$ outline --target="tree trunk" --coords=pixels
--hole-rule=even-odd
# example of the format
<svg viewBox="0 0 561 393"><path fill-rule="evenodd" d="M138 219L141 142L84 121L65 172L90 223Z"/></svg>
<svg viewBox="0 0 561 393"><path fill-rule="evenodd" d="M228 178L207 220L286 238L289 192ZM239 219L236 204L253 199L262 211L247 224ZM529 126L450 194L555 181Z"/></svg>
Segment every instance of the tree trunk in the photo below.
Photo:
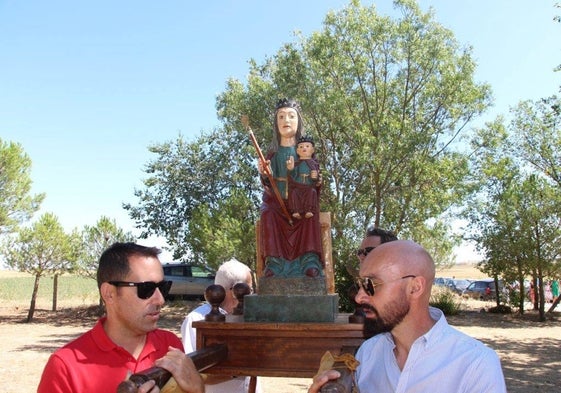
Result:
<svg viewBox="0 0 561 393"><path fill-rule="evenodd" d="M545 296L544 285L543 274L541 270L542 269L538 269L538 277L539 283L538 287L539 291L539 320L540 322L544 322L546 320L545 315Z"/></svg>
<svg viewBox="0 0 561 393"><path fill-rule="evenodd" d="M526 294L525 288L524 283L525 285L524 278L520 276L519 281L519 310L520 314L524 314L525 310L524 311L524 306Z"/></svg>
<svg viewBox="0 0 561 393"><path fill-rule="evenodd" d="M53 280L53 288L52 307L52 311L56 311L57 310L57 306L58 288L58 274L55 274Z"/></svg>
<svg viewBox="0 0 561 393"><path fill-rule="evenodd" d="M38 292L40 276L40 274L36 274L34 284L33 291L28 314L26 321L27 323L31 322L34 314L36 303L36 299Z"/></svg>
<svg viewBox="0 0 561 393"><path fill-rule="evenodd" d="M524 306L526 293L524 283L524 276L522 268L522 265L519 259L517 257L516 261L517 267L517 272L519 287L519 303L518 305L520 314L524 314L525 310L524 311Z"/></svg>
<svg viewBox="0 0 561 393"><path fill-rule="evenodd" d="M502 294L499 285L499 280L497 275L495 275L494 278L495 287L496 303L497 308L499 308L501 303L501 298Z"/></svg>
<svg viewBox="0 0 561 393"><path fill-rule="evenodd" d="M553 303L547 312L549 314L551 314L554 310L561 300L561 296L558 296Z"/></svg>

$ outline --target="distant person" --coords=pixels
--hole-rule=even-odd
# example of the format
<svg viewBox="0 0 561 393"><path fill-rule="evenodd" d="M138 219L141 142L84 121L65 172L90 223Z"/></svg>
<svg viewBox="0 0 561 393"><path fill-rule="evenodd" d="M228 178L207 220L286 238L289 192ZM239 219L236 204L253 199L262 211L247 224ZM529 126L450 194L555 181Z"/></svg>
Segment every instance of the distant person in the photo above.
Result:
<svg viewBox="0 0 561 393"><path fill-rule="evenodd" d="M156 328L160 312L172 283L164 280L162 265L158 259L159 249L142 246L134 243L115 243L101 254L97 275L98 288L106 308L106 316L101 318L92 329L52 354L45 367L38 388L38 393L85 393L116 392L119 384L127 378L129 374L139 372L154 366L162 367L170 372L180 388L187 393L204 393L204 384L192 361L184 355L182 342L174 333ZM148 381L139 388L139 392L159 393L154 381Z"/></svg>
<svg viewBox="0 0 561 393"><path fill-rule="evenodd" d="M544 291L545 301L548 302L553 302L553 296L551 288L551 281L546 281L544 287Z"/></svg>
<svg viewBox="0 0 561 393"><path fill-rule="evenodd" d="M557 279L554 279L552 282L551 286L551 290L553 298L554 303L555 301L559 296L559 283Z"/></svg>
<svg viewBox="0 0 561 393"><path fill-rule="evenodd" d="M225 315L232 313L238 302L233 292L233 287L238 283L245 283L251 288L253 288L253 282L251 269L246 265L234 259L225 262L221 265L216 273L215 280L215 284L220 285L225 289L226 293L225 299L220 305L219 311ZM205 380L205 393L244 393L248 392L250 381L250 377L243 377L221 376L209 374ZM204 303L190 312L183 321L181 328L181 332L184 349L188 353L196 350L196 329L192 327L193 322L204 320L205 316L210 312L212 307L209 303ZM260 392L259 382L257 382L258 386L256 392Z"/></svg>
<svg viewBox="0 0 561 393"><path fill-rule="evenodd" d="M491 290L490 286L487 286L485 289L485 297L487 300L491 299L492 290Z"/></svg>
<svg viewBox="0 0 561 393"><path fill-rule="evenodd" d="M421 246L411 241L398 240L380 245L370 252L361 265L359 282L360 288L355 301L362 305L366 315L366 321L377 334L364 342L355 356L360 363L356 371L356 383L360 392L404 392L427 393L440 392L453 393L504 393L506 389L502 368L497 354L482 343L451 327L441 310L428 306L435 274L435 266L432 258ZM315 377L307 393L317 393L328 380L338 378L340 373L334 370L328 370Z"/></svg>
<svg viewBox="0 0 561 393"><path fill-rule="evenodd" d="M373 226L369 226L366 231L365 236L362 241L360 246L356 253L358 258L361 263L371 251L380 245L387 242L398 240L396 235L390 231L386 230Z"/></svg>
<svg viewBox="0 0 561 393"><path fill-rule="evenodd" d="M356 254L359 260L359 264L361 264L369 253L377 247L387 242L398 240L397 236L390 231L379 228L372 225L366 229L364 238L356 252ZM364 314L361 306L355 302L356 293L357 295L359 288L356 282L354 282L348 289L347 293L351 301L355 306L355 317L358 313L360 319L356 320L359 322L363 320ZM371 325L365 324L363 326L363 337L368 338L376 333L369 331ZM358 275L358 271L354 275Z"/></svg>
<svg viewBox="0 0 561 393"><path fill-rule="evenodd" d="M528 294L529 299L532 304L533 304L535 309L537 309L536 305L536 301L534 283L532 282L530 282L530 286Z"/></svg>

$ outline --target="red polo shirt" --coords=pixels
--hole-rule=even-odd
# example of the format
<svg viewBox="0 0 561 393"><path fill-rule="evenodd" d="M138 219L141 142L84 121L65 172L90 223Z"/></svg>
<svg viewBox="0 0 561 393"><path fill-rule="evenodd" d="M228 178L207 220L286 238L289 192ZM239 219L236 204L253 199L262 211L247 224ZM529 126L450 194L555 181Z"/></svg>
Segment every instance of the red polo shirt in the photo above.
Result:
<svg viewBox="0 0 561 393"><path fill-rule="evenodd" d="M134 373L144 370L153 366L154 361L164 356L168 351L169 346L183 350L182 342L173 332L157 329L147 334L145 345L137 361L129 352L111 341L103 329L105 318L101 318L91 330L61 348L51 355L44 369L38 389L38 393L85 393L116 392L117 387L126 377L128 372Z"/></svg>

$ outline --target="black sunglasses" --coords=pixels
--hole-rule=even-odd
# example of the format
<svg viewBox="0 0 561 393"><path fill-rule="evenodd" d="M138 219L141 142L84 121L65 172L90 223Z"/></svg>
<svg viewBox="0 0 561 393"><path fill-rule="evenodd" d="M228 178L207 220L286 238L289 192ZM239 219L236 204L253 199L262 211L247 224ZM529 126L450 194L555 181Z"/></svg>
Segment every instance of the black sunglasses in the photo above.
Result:
<svg viewBox="0 0 561 393"><path fill-rule="evenodd" d="M366 247L363 249L359 249L356 251L356 255L360 257L362 255L366 256L369 253L374 249L377 247Z"/></svg>
<svg viewBox="0 0 561 393"><path fill-rule="evenodd" d="M108 283L117 287L137 287L137 294L138 298L143 299L147 299L153 296L156 289L159 289L163 297L166 298L170 290L172 285L172 281L163 281L156 283L151 281L143 282L136 282L114 281L108 281Z"/></svg>
<svg viewBox="0 0 561 393"><path fill-rule="evenodd" d="M375 292L375 287L382 285L384 282L376 283L373 282L372 278L368 277L357 277L356 280L357 285L364 290L366 294L370 296L374 296ZM414 278L417 276L413 275L407 275L391 281L386 282L387 283L398 281L402 279L409 278Z"/></svg>

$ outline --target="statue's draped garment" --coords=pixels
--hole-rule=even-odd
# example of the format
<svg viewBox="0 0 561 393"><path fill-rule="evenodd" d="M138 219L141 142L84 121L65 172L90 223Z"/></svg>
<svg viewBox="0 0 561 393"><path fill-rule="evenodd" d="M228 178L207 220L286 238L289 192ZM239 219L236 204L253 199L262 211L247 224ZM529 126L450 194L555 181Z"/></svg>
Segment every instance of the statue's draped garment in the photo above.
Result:
<svg viewBox="0 0 561 393"><path fill-rule="evenodd" d="M316 258L323 266L319 213L310 218L302 219L292 219L292 225L284 214L278 200L269 184L267 179L263 179L264 190L261 208L260 235L261 251L264 258L281 258L286 262L293 262L306 254L306 258ZM271 163L271 169L284 204L288 207L287 200L290 191L286 163L291 155L296 162L298 158L295 147L284 147L280 146L276 153L269 153L267 158Z"/></svg>

